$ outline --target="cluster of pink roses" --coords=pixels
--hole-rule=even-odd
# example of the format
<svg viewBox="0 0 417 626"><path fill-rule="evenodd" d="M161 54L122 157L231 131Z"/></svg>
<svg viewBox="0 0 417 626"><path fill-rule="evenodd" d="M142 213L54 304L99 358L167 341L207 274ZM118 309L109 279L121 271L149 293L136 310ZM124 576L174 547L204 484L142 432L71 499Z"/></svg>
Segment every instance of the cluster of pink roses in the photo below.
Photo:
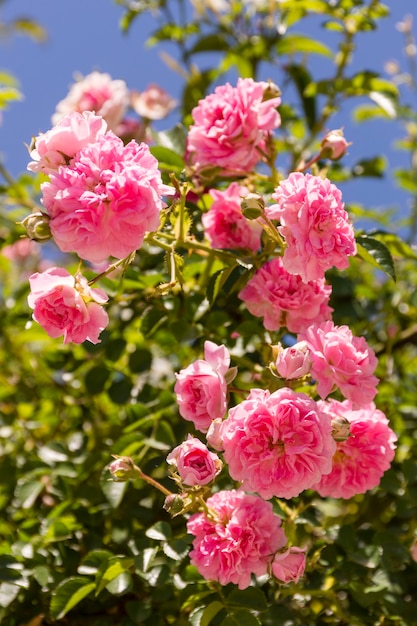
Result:
<svg viewBox="0 0 417 626"><path fill-rule="evenodd" d="M163 184L156 160L146 144L132 141L125 145L107 126L103 118L91 112L71 112L60 120L53 128L35 139L28 170L45 173L50 179L41 184L42 202L53 238L62 252L74 252L82 259L96 263L112 257L123 260L142 245L146 232L157 230L160 220L160 212L164 204L160 196L172 193L171 188ZM51 280L52 273L46 271L41 279L37 277L38 290L29 299L30 306L35 306L34 317L53 338L64 333L66 341L98 341L97 335L107 324L107 315L90 316L86 327L86 311L78 305L82 301L95 300L95 307L99 306L96 289L94 298L84 287L80 290L81 279L73 280L71 299L63 295L64 285ZM62 273L55 267L53 276L62 278ZM56 304L42 312L48 301ZM83 326L76 322L82 313L84 320ZM108 299L100 296L101 304ZM90 305L87 310L91 312L94 308ZM61 297L56 297L57 289Z"/></svg>

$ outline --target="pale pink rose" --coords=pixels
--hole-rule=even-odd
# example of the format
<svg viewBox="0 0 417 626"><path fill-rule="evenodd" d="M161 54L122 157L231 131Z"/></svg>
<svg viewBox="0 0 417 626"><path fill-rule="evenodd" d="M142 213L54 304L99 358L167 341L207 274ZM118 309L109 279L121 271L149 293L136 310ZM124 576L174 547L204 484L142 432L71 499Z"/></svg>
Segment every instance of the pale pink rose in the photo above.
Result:
<svg viewBox="0 0 417 626"><path fill-rule="evenodd" d="M0 254L6 258L15 262L20 265L25 264L26 261L32 257L39 258L40 254L40 245L36 242L28 238L22 238L0 249Z"/></svg>
<svg viewBox="0 0 417 626"><path fill-rule="evenodd" d="M78 152L68 167L63 166L50 176L50 181L42 184L42 202L50 218L49 226L56 243L62 252L75 252L82 258L97 264L111 256L121 259L136 251L141 245L147 232L157 230L160 222L160 211L164 205L161 195L172 193L172 189L162 183L157 161L151 154L148 146L133 141L125 146L120 138L110 131Z"/></svg>
<svg viewBox="0 0 417 626"><path fill-rule="evenodd" d="M337 387L345 397L358 405L367 404L373 400L377 392L378 379L373 375L378 362L376 356L363 337L355 337L347 325L335 326L332 321L327 321L320 324L314 324L301 333L298 338L307 342L312 363L311 374L318 384L317 389L319 395L323 400Z"/></svg>
<svg viewBox="0 0 417 626"><path fill-rule="evenodd" d="M85 111L92 111L104 118L108 125L109 129L115 130L123 118L129 106L129 91L124 80L112 80L109 74L95 71L84 77L83 77L72 85L66 97L57 104L56 111L52 118L52 123L57 124L64 116L73 111L81 113Z"/></svg>
<svg viewBox="0 0 417 626"><path fill-rule="evenodd" d="M212 421L206 434L206 438L209 445L214 449L218 451L223 451L223 443L221 437L221 430L223 419L217 418Z"/></svg>
<svg viewBox="0 0 417 626"><path fill-rule="evenodd" d="M282 388L272 393L254 388L247 399L229 411L228 417L223 423L221 431L225 461L228 465L230 475L234 480L242 481L242 489L257 492L261 497L268 499L274 496L288 499L296 496L316 483L322 475L330 472L336 445L332 437L331 417L321 411L313 400L304 394L295 392L288 388Z"/></svg>
<svg viewBox="0 0 417 626"><path fill-rule="evenodd" d="M271 567L272 574L281 582L286 583L295 582L296 584L304 573L306 564L306 550L295 546L292 546L284 552L279 552L275 554Z"/></svg>
<svg viewBox="0 0 417 626"><path fill-rule="evenodd" d="M81 343L87 340L94 344L99 343L98 336L108 323L108 316L102 306L108 299L103 290L90 288L86 279L81 275L72 276L64 268L52 267L41 273L35 273L29 278L31 292L28 297L29 306L34 309L32 318L41 325L50 337L55 338L64 335L64 343Z"/></svg>
<svg viewBox="0 0 417 626"><path fill-rule="evenodd" d="M263 158L262 153L266 151L271 132L280 125L280 117L276 109L282 100L277 96L263 100L269 86L267 82L256 82L250 78L239 78L235 88L228 83L217 87L214 92L202 99L192 112L194 124L189 128L187 151L187 161L198 169L208 166L220 167L222 174L246 174L252 171L256 164Z"/></svg>
<svg viewBox="0 0 417 626"><path fill-rule="evenodd" d="M176 100L171 97L163 88L155 84L151 84L141 93L135 91L131 92L131 106L136 113L142 117L151 120L160 120L166 117L173 109L177 104Z"/></svg>
<svg viewBox="0 0 417 626"><path fill-rule="evenodd" d="M333 160L337 160L341 158L345 154L347 149L350 144L346 140L341 129L337 129L328 132L324 138L321 144L321 158L329 158Z"/></svg>
<svg viewBox="0 0 417 626"><path fill-rule="evenodd" d="M179 408L180 415L186 420L194 422L195 428L205 433L214 419L223 417L227 409L227 385L225 376L230 364L230 356L228 350L223 346L219 346L207 340L204 345L204 358L196 361L176 374L176 383L174 388Z"/></svg>
<svg viewBox="0 0 417 626"><path fill-rule="evenodd" d="M135 119L128 118L124 118L117 127L115 131L115 134L122 139L125 145L134 139L137 143L145 142L149 145L153 143L151 133L148 127L146 127L144 123Z"/></svg>
<svg viewBox="0 0 417 626"><path fill-rule="evenodd" d="M187 532L195 536L190 554L191 562L205 579L218 581L222 585L233 583L238 585L240 590L250 586L252 573L257 576L266 574L274 553L286 545L286 536L281 527L281 520L273 511L271 504L254 495L249 495L241 491L218 491L206 501L210 516L205 513L197 513L191 516L187 523Z"/></svg>
<svg viewBox="0 0 417 626"><path fill-rule="evenodd" d="M238 184L237 182L233 182L225 191L221 191L212 189L209 193L214 200L208 212L202 215L202 221L205 231L206 237L214 248L222 249L233 248L250 250L256 252L261 247L261 241L262 227L258 222L244 218L241 208L242 198L250 192L247 188Z"/></svg>
<svg viewBox="0 0 417 626"><path fill-rule="evenodd" d="M199 439L188 435L188 439L175 448L167 457L167 463L175 467L184 484L188 486L205 485L213 481L222 469L222 463L217 454L209 451L206 445L202 443Z"/></svg>
<svg viewBox="0 0 417 626"><path fill-rule="evenodd" d="M308 345L304 340L284 349L281 345L278 348L278 355L275 363L278 374L283 378L288 380L300 378L308 374L311 368L311 358L310 360Z"/></svg>
<svg viewBox="0 0 417 626"><path fill-rule="evenodd" d="M282 327L287 327L289 331L296 333L304 329L314 322L319 322L329 319L333 310L328 304L331 293L331 287L325 284L324 279L304 283L300 277L290 273L284 268L281 257L276 257L266 263L258 269L238 295L252 315L263 318L264 327L268 330L277 330Z"/></svg>
<svg viewBox="0 0 417 626"><path fill-rule="evenodd" d="M349 265L349 256L357 254L353 228L344 207L340 190L327 179L312 175L296 172L280 183L272 197L277 201L276 205L264 208L266 215L271 219L276 219L280 221L279 231L287 243L283 259L284 266L290 273L300 275L305 282L323 278L325 271L332 267L345 270Z"/></svg>
<svg viewBox="0 0 417 626"><path fill-rule="evenodd" d="M332 418L341 416L350 422L350 436L344 441L339 441L333 459L331 472L322 478L313 488L323 497L343 498L348 499L357 494L363 493L379 485L384 472L388 470L395 454L395 442L397 438L394 432L390 429L386 416L371 403L357 410L352 407L352 403L347 400L340 402L332 399L328 402L319 401L320 408Z"/></svg>
<svg viewBox="0 0 417 626"><path fill-rule="evenodd" d="M79 113L73 112L62 118L51 130L38 136L34 141L34 147L29 154L33 160L28 164L27 169L36 172L41 171L46 174L50 174L58 170L59 166L68 165L77 152L107 132L107 125L103 118L90 112Z"/></svg>

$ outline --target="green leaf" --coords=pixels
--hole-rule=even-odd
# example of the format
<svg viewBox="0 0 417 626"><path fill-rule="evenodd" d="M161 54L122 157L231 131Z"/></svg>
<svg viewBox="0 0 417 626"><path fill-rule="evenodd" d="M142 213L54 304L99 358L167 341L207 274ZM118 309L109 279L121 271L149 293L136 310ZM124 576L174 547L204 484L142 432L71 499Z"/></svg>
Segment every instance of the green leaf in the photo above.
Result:
<svg viewBox="0 0 417 626"><path fill-rule="evenodd" d="M358 177L361 176L373 177L378 178L382 178L386 169L386 159L381 156L377 156L372 158L367 159L363 159L357 162L352 169L353 175Z"/></svg>
<svg viewBox="0 0 417 626"><path fill-rule="evenodd" d="M267 602L264 594L260 589L253 587L249 587L244 590L235 589L227 596L226 603L228 607L234 607L241 608L243 607L257 611L263 611L267 609Z"/></svg>
<svg viewBox="0 0 417 626"><path fill-rule="evenodd" d="M94 395L98 394L102 392L110 375L110 370L105 366L101 365L97 365L92 367L85 375L85 383L86 389L90 395Z"/></svg>
<svg viewBox="0 0 417 626"><path fill-rule="evenodd" d="M10 605L15 599L20 591L20 587L16 585L6 582L2 582L0 585L0 607L6 607Z"/></svg>
<svg viewBox="0 0 417 626"><path fill-rule="evenodd" d="M153 155L158 161L160 165L167 169L170 167L173 169L182 171L181 170L185 167L185 163L182 157L177 152L173 150L168 147L162 146L152 146L150 150ZM159 133L158 137L161 138L161 133Z"/></svg>
<svg viewBox="0 0 417 626"><path fill-rule="evenodd" d="M358 251L358 255L364 260L368 262L375 267L382 270L395 281L396 277L394 263L390 252L386 245L380 241L371 237L365 236L358 236L356 240Z"/></svg>
<svg viewBox="0 0 417 626"><path fill-rule="evenodd" d="M261 622L254 614L249 611L245 610L237 610L229 614L221 624L221 626L261 626Z"/></svg>
<svg viewBox="0 0 417 626"><path fill-rule="evenodd" d="M212 602L206 607L201 615L199 622L199 626L208 626L214 618L224 607L222 603L218 601Z"/></svg>
<svg viewBox="0 0 417 626"><path fill-rule="evenodd" d="M312 84L312 79L310 74L306 68L303 65L291 64L286 66L286 70L293 81L299 94L304 112L308 127L311 131L315 127L316 119L316 103L315 94L310 91L306 88Z"/></svg>
<svg viewBox="0 0 417 626"><path fill-rule="evenodd" d="M278 54L281 55L287 54L292 55L297 53L308 54L317 54L326 56L332 58L334 53L323 43L301 33L294 33L287 34L278 41L276 48Z"/></svg>
<svg viewBox="0 0 417 626"><path fill-rule="evenodd" d="M144 533L149 538L159 541L162 541L170 539L172 535L172 531L170 525L166 522L161 521L155 524Z"/></svg>
<svg viewBox="0 0 417 626"><path fill-rule="evenodd" d="M109 472L105 470L102 473L100 480L100 485L103 492L107 500L113 509L116 509L120 505L127 488L129 482L117 482L113 480L109 480Z"/></svg>
<svg viewBox="0 0 417 626"><path fill-rule="evenodd" d="M61 582L53 593L50 605L50 614L52 619L61 619L73 608L92 592L95 588L95 583L84 577L71 577Z"/></svg>
<svg viewBox="0 0 417 626"><path fill-rule="evenodd" d="M134 566L134 561L132 558L124 557L114 557L101 566L96 576L96 583L97 587L95 593L96 597L105 588L109 588L110 583L114 583L112 594L119 595L125 592L131 583L131 575L125 576L130 568Z"/></svg>

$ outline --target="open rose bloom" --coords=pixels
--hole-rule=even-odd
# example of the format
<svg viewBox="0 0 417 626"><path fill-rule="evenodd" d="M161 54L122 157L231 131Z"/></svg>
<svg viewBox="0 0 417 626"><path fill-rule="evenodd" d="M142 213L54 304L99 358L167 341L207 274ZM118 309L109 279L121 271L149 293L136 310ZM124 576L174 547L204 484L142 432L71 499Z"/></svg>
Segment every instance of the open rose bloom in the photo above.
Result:
<svg viewBox="0 0 417 626"><path fill-rule="evenodd" d="M80 258L96 263L104 261L109 257L123 259L138 249L142 244L146 233L159 227L161 210L164 205L161 196L171 194L173 189L162 183L157 160L153 157L147 145L133 141L126 145L111 131L103 132L102 120L90 114L73 114L36 142L36 154L31 154L36 160L29 165L33 169L41 169L50 174L50 180L42 184L42 202L50 219L49 226L55 241L62 252L76 252ZM67 150L62 165L62 149Z"/></svg>
<svg viewBox="0 0 417 626"><path fill-rule="evenodd" d="M315 401L304 394L295 392L288 388L283 388L273 393L259 389L252 389L248 398L230 410L227 419L222 423L221 432L225 460L228 465L230 475L234 480L241 481L243 489L257 492L262 498L269 499L274 496L287 499L299 495L303 490L311 488L325 474L331 472L332 460L336 445L332 437L331 418L320 410Z"/></svg>
<svg viewBox="0 0 417 626"><path fill-rule="evenodd" d="M186 441L175 448L167 457L167 463L175 468L184 484L191 487L199 485L205 485L213 481L222 468L222 463L219 458L215 453L209 451L207 447L198 439L189 435Z"/></svg>
<svg viewBox="0 0 417 626"><path fill-rule="evenodd" d="M249 495L241 491L218 491L207 500L207 507L211 514L197 513L191 516L187 523L187 531L195 537L190 555L191 563L196 566L201 575L208 580L215 580L225 585L231 582L237 584L240 589L250 586L252 574L259 576L266 574L275 552L283 548L287 541L278 516L273 513L272 505L255 495Z"/></svg>
<svg viewBox="0 0 417 626"><path fill-rule="evenodd" d="M344 207L340 190L327 179L294 171L276 188L272 196L278 204L265 208L268 218L280 221L279 231L286 241L283 263L288 272L299 275L304 282L323 278L325 271L331 268L346 269L349 265L349 256L357 254L353 228Z"/></svg>
<svg viewBox="0 0 417 626"><path fill-rule="evenodd" d="M56 111L52 119L52 123L56 124L64 117L68 114L74 111L80 113L87 111L92 111L103 118L106 122L109 128L115 131L119 124L122 120L129 105L129 91L124 80L113 80L109 74L95 71L75 82L72 86L66 98L60 101L56 107Z"/></svg>
<svg viewBox="0 0 417 626"><path fill-rule="evenodd" d="M214 92L202 99L192 112L194 123L189 129L187 149L188 162L198 170L207 166L218 167L223 175L238 174L248 174L262 158L262 154L267 150L267 143L271 132L280 125L280 117L276 109L281 101L279 95L264 100L265 93L271 86L265 82L256 82L250 78L239 78L236 87L227 84L217 87Z"/></svg>
<svg viewBox="0 0 417 626"><path fill-rule="evenodd" d="M289 331L297 333L305 329L314 322L320 322L330 319L332 311L328 303L331 293L331 287L325 284L324 279L304 283L300 276L289 273L284 267L282 257L277 257L264 264L249 280L237 296L243 300L250 314L263 318L264 327L268 330L277 330L283 327L287 327Z"/></svg>
<svg viewBox="0 0 417 626"><path fill-rule="evenodd" d="M224 417L227 407L227 385L225 376L230 364L230 354L224 346L219 346L207 340L204 345L204 358L196 361L176 374L176 383L174 388L181 416L185 419L194 422L195 427L205 433L214 419Z"/></svg>
<svg viewBox="0 0 417 626"><path fill-rule="evenodd" d="M342 416L350 422L350 436L344 441L339 441L332 462L331 472L321 478L319 482L313 487L322 496L348 499L357 494L364 493L378 485L383 475L389 468L394 457L396 436L389 426L386 416L371 403L359 409L353 408L350 401L339 402L333 399L328 402L320 401L318 406L331 417Z"/></svg>
<svg viewBox="0 0 417 626"><path fill-rule="evenodd" d="M222 191L214 189L210 190L210 194L214 201L208 212L202 215L202 223L204 227L206 236L209 241L214 248L224 249L231 248L247 250L254 252L260 249L262 229L261 225L255 221L245 218L242 213L241 206L242 198L248 194L249 190L245 187L233 182L226 190Z"/></svg>
<svg viewBox="0 0 417 626"><path fill-rule="evenodd" d="M108 323L108 316L102 306L108 299L105 293L100 289L93 289L89 287L85 278L80 275L72 276L65 269L53 267L43 272L34 274L29 278L31 292L28 297L29 306L34 309L32 318L41 325L50 337L54 338L64 336L64 343L81 343L87 340L94 344L99 343L99 335Z"/></svg>

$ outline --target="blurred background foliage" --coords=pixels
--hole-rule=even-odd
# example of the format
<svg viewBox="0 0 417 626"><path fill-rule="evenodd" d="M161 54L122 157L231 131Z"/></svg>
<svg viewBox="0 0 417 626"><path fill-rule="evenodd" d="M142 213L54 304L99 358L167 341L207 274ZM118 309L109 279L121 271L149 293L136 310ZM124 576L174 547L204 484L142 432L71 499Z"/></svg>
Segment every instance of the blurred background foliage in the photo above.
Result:
<svg viewBox="0 0 417 626"><path fill-rule="evenodd" d="M184 83L179 126L155 135L154 149L168 183L170 173L181 174L184 142L193 105L232 73L261 79L274 67L285 95L281 109L282 127L277 133L278 171L283 176L302 159L309 160L348 99L358 98L355 115L365 134L368 121L380 116L403 122L404 134L398 138L399 146L409 154L410 167L393 173L384 170L384 154L372 160L358 158L352 168L339 161L328 170L329 179L346 183L358 177L394 176L410 196L410 215L375 212L369 206L349 205L363 247L346 272L329 272L335 324L349 324L356 335L364 335L379 357L377 406L388 416L398 439L396 459L378 489L345 501L319 498L313 491L273 506L284 516L286 535L309 545L308 569L300 583L280 587L265 580L241 592L232 585L225 588L204 581L188 562L189 538L182 518L171 519L162 507L164 497L140 479L129 485L110 481L107 468L112 454L132 456L144 471L172 490L164 458L185 437L191 426L179 417L173 393L174 373L201 356L205 339L227 345L239 370L239 388L269 385L269 344L282 338L279 333L266 333L260 320L250 316L236 295L249 275L243 259L230 255L219 261L194 248L177 246L175 259L153 246L144 246L126 271L104 279L101 284L112 297L108 310L111 321L99 344L67 345L51 339L29 318L27 277L56 251L36 245L28 258L10 260L2 251L24 234L18 223L38 203L40 179L26 174L13 181L3 166L0 205L0 476L0 622L6 626L118 626L153 625L231 626L416 625L417 564L409 552L417 537L417 252L415 248L417 197L416 55L411 20L402 22L408 67L391 67L392 79L383 78L370 68L351 74L350 66L357 36L375 28L389 15L389 8L378 0L305 0L272 2L188 2L169 0L117 0L123 8L122 27L127 30L143 12L153 12L156 26L150 43L161 46L167 40L178 43L179 59L167 58ZM14 77L0 75L0 107L12 105L19 92ZM197 241L202 238L198 206L187 204L191 232ZM34 37L44 37L41 26L29 24L1 25L0 35L18 27ZM316 78L313 60L317 55L331 61L332 73ZM318 37L303 34L305 25L319 17ZM324 43L327 30L335 34L335 48ZM76 260L66 255L66 268L76 272ZM266 176L259 190L270 193L272 185ZM221 475L218 485L231 488L228 477ZM176 283L170 285L171 263L175 265ZM231 392L231 405L242 400ZM176 215L170 217L175 232Z"/></svg>

